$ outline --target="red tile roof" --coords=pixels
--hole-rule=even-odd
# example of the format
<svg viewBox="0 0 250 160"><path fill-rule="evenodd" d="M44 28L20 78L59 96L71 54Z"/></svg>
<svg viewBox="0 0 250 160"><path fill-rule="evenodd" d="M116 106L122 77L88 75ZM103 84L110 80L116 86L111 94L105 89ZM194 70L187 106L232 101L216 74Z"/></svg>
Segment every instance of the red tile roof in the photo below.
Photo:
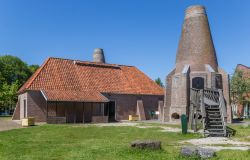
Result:
<svg viewBox="0 0 250 160"><path fill-rule="evenodd" d="M48 58L44 63L31 77L20 89L18 93L26 92L24 91L29 90L44 90L45 94L50 97L47 99L69 100L73 100L75 101L83 99L93 100L103 100L99 94L104 93L127 94L150 95L163 95L163 89L159 86L142 72L135 67L131 66L120 65L112 64L106 64L83 61L63 59L57 58ZM76 94L79 98L74 99ZM81 92L85 92L81 94Z"/></svg>
<svg viewBox="0 0 250 160"><path fill-rule="evenodd" d="M75 91L69 90L65 91L55 90L41 90L42 94L43 94L47 101L72 101L77 102L75 101L82 102L108 102L109 100L99 92L91 91Z"/></svg>

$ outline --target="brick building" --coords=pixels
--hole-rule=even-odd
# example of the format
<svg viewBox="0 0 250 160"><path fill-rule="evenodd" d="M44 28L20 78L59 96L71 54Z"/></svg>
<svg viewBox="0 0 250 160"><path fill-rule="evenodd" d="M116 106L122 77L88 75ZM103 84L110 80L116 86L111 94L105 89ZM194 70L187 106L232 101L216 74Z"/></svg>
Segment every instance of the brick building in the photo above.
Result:
<svg viewBox="0 0 250 160"><path fill-rule="evenodd" d="M182 31L178 47L176 58L176 63L175 67L168 75L166 79L166 89L163 121L181 121L175 117L177 117L183 114L189 115L190 93L190 88L194 88L199 90L204 88L219 89L223 90L224 97L226 101L227 115L227 121L231 123L231 111L229 99L229 88L228 75L222 68L218 67L218 64L215 50L209 26L207 15L204 7L198 5L196 6L192 6L187 8L185 14L184 22L182 27Z"/></svg>
<svg viewBox="0 0 250 160"><path fill-rule="evenodd" d="M49 58L44 63L20 89L18 93L18 100L14 114L12 119L21 119L25 117L35 117L36 122L59 123L74 123L97 122L105 122L112 121L127 120L129 115L139 115L141 119L150 119L150 112L158 110L158 105L163 103L164 92L162 88L134 66L130 66L105 63L104 53L102 49L96 49L93 55L94 61L92 62L55 58Z"/></svg>
<svg viewBox="0 0 250 160"><path fill-rule="evenodd" d="M235 117L243 116L243 118L250 118L250 102L249 104L250 98L250 93L246 93L244 97L245 102L242 104L232 104L232 108L233 114ZM250 78L250 67L240 64L238 64L235 71L241 71L243 74L243 78L248 79Z"/></svg>

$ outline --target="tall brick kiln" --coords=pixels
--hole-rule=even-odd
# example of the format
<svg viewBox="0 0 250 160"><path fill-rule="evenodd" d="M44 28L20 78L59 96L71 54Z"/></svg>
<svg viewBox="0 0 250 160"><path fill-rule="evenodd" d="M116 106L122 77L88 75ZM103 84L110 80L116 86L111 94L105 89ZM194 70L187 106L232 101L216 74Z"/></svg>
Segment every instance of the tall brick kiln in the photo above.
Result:
<svg viewBox="0 0 250 160"><path fill-rule="evenodd" d="M227 116L226 119L227 122L231 122L231 110L229 102L229 89L228 74L224 70L219 67L213 42L205 9L204 7L199 5L194 5L196 6L191 6L186 9L185 16L178 48L176 58L176 64L174 69L167 75L166 82L165 102L163 110L163 121L168 122L180 121L179 116L183 114L189 115L190 109L189 110L190 102L190 88L201 89L209 88L212 89L222 89L225 101L226 111Z"/></svg>

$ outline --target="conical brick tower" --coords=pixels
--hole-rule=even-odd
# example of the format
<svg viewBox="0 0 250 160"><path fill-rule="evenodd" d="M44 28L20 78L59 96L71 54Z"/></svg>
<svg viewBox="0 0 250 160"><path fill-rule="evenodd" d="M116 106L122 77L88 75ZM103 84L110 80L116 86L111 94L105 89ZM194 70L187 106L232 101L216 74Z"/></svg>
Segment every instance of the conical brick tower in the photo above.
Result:
<svg viewBox="0 0 250 160"><path fill-rule="evenodd" d="M186 9L184 21L182 28L182 31L178 47L176 58L176 65L172 72L168 74L166 80L166 84L165 102L163 112L164 113L163 120L169 122L180 121L176 115L180 115L184 114L189 115L190 88L202 89L206 88L217 89L222 89L227 106L228 110L227 111L228 116L227 121L230 122L231 120L231 111L229 103L229 98L228 77L227 73L217 66L218 64L215 50L211 34L208 20L206 12L205 7L198 5L194 5L196 6L191 6Z"/></svg>

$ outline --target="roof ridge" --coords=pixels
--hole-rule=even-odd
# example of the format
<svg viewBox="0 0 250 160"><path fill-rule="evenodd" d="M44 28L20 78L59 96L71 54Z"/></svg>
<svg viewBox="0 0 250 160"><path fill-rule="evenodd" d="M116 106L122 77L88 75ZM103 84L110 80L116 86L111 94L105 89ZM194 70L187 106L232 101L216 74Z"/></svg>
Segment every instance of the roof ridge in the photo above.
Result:
<svg viewBox="0 0 250 160"><path fill-rule="evenodd" d="M249 69L250 69L250 67L247 66L242 64L237 64L237 66L235 67L241 66L245 67Z"/></svg>
<svg viewBox="0 0 250 160"><path fill-rule="evenodd" d="M121 66L131 67L135 67L136 66L128 65L119 64L111 63L99 63L91 61L88 61L76 59L63 58L57 57L48 57L52 59L66 60L75 61L79 61L81 63L88 63L102 65L115 65L120 67Z"/></svg>

